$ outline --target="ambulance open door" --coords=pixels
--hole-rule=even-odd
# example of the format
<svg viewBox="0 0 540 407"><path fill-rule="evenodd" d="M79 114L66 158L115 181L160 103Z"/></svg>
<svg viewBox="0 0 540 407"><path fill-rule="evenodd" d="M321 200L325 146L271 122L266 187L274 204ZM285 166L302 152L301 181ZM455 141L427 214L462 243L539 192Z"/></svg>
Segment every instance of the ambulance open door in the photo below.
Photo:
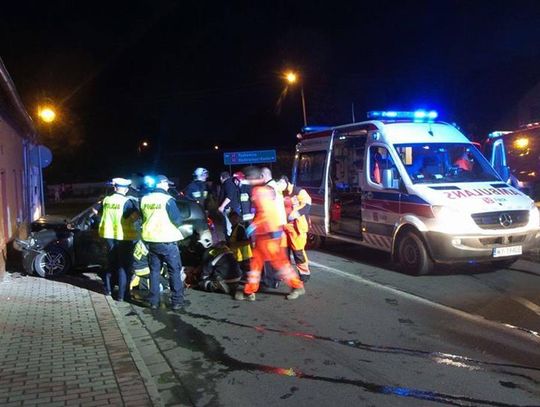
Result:
<svg viewBox="0 0 540 407"><path fill-rule="evenodd" d="M362 239L362 222L361 199L362 195L361 182L364 171L365 148L367 135L366 130L358 130L345 133L335 133L331 150L332 154L328 171L328 177L329 227L331 234L342 235L349 238Z"/></svg>

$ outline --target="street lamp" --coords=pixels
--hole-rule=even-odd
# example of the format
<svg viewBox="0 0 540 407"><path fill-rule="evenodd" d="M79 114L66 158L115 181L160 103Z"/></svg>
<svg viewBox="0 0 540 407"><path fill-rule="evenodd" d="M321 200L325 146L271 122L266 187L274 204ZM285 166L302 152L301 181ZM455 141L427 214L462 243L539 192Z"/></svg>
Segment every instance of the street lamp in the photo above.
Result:
<svg viewBox="0 0 540 407"><path fill-rule="evenodd" d="M48 123L52 123L56 118L56 113L53 107L49 106L45 105L47 106L39 106L38 109L38 116L43 122Z"/></svg>
<svg viewBox="0 0 540 407"><path fill-rule="evenodd" d="M289 71L284 74L285 81L286 80L289 85L293 85L299 82L299 76L296 72L292 71ZM303 81L300 81L300 85L301 97L303 114L304 126L307 126L307 122L306 107L305 98L304 94Z"/></svg>
<svg viewBox="0 0 540 407"><path fill-rule="evenodd" d="M149 147L150 144L149 143L147 140L142 140L141 142L140 140L137 150L139 154L140 154Z"/></svg>

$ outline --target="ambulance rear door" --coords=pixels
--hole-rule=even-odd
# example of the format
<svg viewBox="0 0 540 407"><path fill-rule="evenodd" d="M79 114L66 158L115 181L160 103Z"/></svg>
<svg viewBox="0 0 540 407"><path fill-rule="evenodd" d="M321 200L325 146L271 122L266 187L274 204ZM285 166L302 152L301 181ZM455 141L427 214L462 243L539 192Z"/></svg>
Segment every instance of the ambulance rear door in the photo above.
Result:
<svg viewBox="0 0 540 407"><path fill-rule="evenodd" d="M317 135L308 135L305 140L298 144L293 168L292 181L297 186L306 190L309 194L312 200L312 204L309 217L310 219L310 229L309 234L316 236L324 236L327 234L328 192L325 187L327 183L329 162L331 153L331 146L332 132L330 131Z"/></svg>

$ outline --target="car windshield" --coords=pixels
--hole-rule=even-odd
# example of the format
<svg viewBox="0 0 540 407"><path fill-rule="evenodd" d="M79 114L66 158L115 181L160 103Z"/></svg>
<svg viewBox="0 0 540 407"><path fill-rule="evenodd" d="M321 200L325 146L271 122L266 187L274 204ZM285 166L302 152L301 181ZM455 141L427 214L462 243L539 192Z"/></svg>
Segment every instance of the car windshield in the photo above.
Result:
<svg viewBox="0 0 540 407"><path fill-rule="evenodd" d="M394 146L413 184L424 183L447 183L500 181L499 177L476 147L468 143L413 143L409 144L398 144Z"/></svg>

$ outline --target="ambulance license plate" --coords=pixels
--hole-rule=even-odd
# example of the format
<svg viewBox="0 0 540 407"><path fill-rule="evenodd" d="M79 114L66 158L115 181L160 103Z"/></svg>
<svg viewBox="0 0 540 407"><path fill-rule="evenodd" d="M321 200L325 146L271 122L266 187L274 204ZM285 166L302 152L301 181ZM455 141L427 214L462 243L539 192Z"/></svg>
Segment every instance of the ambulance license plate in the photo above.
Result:
<svg viewBox="0 0 540 407"><path fill-rule="evenodd" d="M493 257L503 257L508 256L521 255L522 253L522 246L511 246L509 247L498 247L493 249Z"/></svg>

